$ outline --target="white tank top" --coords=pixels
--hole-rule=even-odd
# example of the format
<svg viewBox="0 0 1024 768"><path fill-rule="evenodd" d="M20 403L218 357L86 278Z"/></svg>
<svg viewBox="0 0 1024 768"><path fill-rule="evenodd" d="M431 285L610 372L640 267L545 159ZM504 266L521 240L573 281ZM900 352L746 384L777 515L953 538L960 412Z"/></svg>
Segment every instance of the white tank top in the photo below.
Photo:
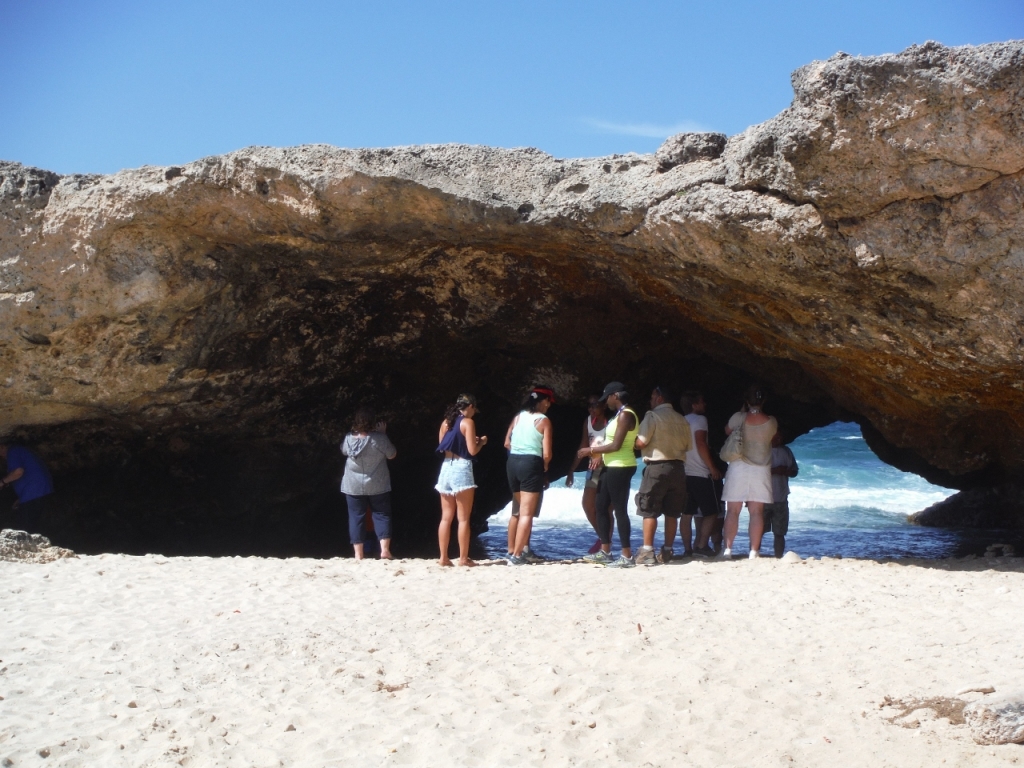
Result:
<svg viewBox="0 0 1024 768"><path fill-rule="evenodd" d="M592 419L588 416L586 421L586 425L589 437L589 445L592 447L596 445L600 445L604 443L606 434L607 422L605 427L599 430L593 427Z"/></svg>

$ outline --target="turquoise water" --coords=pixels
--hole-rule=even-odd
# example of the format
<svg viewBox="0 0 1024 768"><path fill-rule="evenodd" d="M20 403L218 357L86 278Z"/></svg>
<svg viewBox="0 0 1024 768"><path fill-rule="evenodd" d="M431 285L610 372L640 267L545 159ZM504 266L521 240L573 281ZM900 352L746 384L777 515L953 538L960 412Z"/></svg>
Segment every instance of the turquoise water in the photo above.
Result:
<svg viewBox="0 0 1024 768"><path fill-rule="evenodd" d="M807 433L790 444L799 466L799 476L790 481L791 522L786 546L803 556L886 557L944 557L959 553L969 535L961 532L909 525L905 517L949 496L955 491L930 484L916 475L900 471L880 461L867 446L856 423L836 423ZM532 547L543 555L554 558L575 557L585 553L596 538L581 509L582 488L566 488L560 479L546 492L540 517L535 524ZM480 537L492 557L504 553L510 505L490 520L490 531ZM733 550L745 554L749 547L746 535L747 512L741 514L740 532ZM640 545L640 518L633 514L632 546ZM771 534L766 535L761 549L771 552ZM633 481L634 492L640 485L640 467ZM661 524L657 546L661 544Z"/></svg>

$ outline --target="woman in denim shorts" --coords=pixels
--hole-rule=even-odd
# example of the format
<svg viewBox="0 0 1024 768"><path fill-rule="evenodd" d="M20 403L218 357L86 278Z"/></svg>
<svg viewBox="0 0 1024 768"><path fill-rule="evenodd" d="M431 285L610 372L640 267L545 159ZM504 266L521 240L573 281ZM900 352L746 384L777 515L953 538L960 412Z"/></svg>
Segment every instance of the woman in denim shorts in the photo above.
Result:
<svg viewBox="0 0 1024 768"><path fill-rule="evenodd" d="M476 566L469 556L470 532L470 520L476 485L474 479L472 462L479 451L487 442L487 436L478 436L473 418L477 411L475 396L463 393L448 409L439 431L439 445L437 449L444 457L435 489L440 493L442 517L438 532L441 566L453 566L448 554L453 520L458 519L459 566Z"/></svg>

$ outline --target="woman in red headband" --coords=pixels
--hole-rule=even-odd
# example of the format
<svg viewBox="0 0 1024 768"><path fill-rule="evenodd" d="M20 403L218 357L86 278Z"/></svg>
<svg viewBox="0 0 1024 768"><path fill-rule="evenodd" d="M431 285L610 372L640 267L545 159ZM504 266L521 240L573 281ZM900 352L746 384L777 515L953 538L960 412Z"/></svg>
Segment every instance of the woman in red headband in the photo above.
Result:
<svg viewBox="0 0 1024 768"><path fill-rule="evenodd" d="M512 421L506 435L505 446L509 453L507 465L507 476L513 496L513 509L518 508L518 516L512 515L509 524L510 565L520 565L527 562L527 548L532 530L533 518L538 510L542 493L546 484L546 475L552 455L553 440L551 423L546 414L551 405L555 402L554 392L549 387L539 386L534 388L522 404L521 411Z"/></svg>

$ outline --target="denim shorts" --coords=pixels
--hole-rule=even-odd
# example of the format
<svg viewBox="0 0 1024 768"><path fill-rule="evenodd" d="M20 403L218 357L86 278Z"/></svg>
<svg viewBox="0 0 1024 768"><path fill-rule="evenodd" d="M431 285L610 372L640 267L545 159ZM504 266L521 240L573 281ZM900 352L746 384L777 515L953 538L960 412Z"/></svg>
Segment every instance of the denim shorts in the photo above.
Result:
<svg viewBox="0 0 1024 768"><path fill-rule="evenodd" d="M477 487L474 480L472 461L467 459L457 458L444 458L435 488L441 495L455 495L463 491Z"/></svg>

